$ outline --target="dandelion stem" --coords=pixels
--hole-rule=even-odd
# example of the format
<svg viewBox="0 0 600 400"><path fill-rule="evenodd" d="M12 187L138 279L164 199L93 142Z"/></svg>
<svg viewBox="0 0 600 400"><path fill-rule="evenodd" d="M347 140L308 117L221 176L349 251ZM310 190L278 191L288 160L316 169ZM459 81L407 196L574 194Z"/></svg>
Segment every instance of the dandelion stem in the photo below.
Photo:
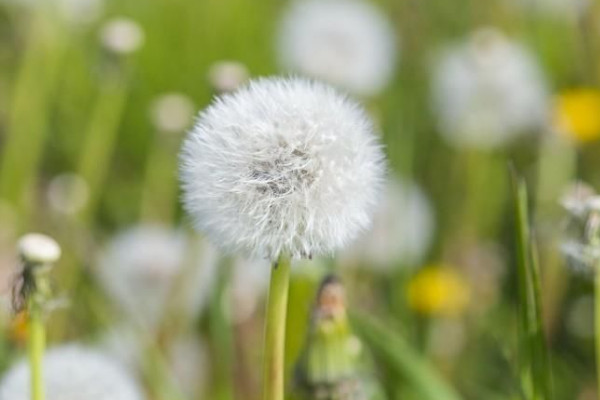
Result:
<svg viewBox="0 0 600 400"><path fill-rule="evenodd" d="M284 376L285 330L287 306L291 261L288 255L280 255L279 260L272 266L267 306L265 340L264 357L264 373L263 400L284 400Z"/></svg>
<svg viewBox="0 0 600 400"><path fill-rule="evenodd" d="M45 330L43 322L41 306L37 300L34 294L29 301L29 339L28 347L30 367L31 385L31 400L44 400L43 367L43 356L45 345Z"/></svg>

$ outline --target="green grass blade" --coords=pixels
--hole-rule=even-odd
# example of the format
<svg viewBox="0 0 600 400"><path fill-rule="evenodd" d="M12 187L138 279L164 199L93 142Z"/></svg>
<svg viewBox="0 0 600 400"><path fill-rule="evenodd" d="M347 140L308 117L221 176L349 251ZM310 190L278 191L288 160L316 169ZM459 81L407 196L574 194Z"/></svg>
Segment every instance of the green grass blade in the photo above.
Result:
<svg viewBox="0 0 600 400"><path fill-rule="evenodd" d="M425 399L432 400L462 400L461 396L448 384L444 380L429 363L428 361L415 351L400 333L389 328L389 326L377 321L371 317L359 314L352 314L352 323L356 331L363 340L372 350L375 356L387 365L394 373L404 376Z"/></svg>
<svg viewBox="0 0 600 400"><path fill-rule="evenodd" d="M524 181L513 172L512 175L516 241L517 270L519 299L519 327L520 349L519 365L522 388L526 398L534 400L548 400L552 398L551 391L551 372L549 358L542 320L539 267L535 242L532 236L530 227L527 189Z"/></svg>

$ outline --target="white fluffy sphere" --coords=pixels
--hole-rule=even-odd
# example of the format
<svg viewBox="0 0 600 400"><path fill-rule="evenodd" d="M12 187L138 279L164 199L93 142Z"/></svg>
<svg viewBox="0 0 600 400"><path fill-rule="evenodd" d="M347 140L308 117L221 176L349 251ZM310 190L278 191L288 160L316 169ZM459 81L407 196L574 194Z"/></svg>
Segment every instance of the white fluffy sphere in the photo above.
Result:
<svg viewBox="0 0 600 400"><path fill-rule="evenodd" d="M435 110L438 114L440 131L450 143L458 147L492 148L506 144L519 135L542 128L546 122L547 112L547 90L541 71L529 52L519 44L508 40L500 33L492 29L483 29L475 32L465 43L448 49L435 66L433 86L433 101Z"/></svg>
<svg viewBox="0 0 600 400"><path fill-rule="evenodd" d="M394 71L396 56L396 44L394 31L383 14L370 3L360 0L303 0L295 1L285 15L280 28L278 48L280 62L284 68L325 81L360 95L372 95L381 91L390 80Z"/></svg>
<svg viewBox="0 0 600 400"><path fill-rule="evenodd" d="M384 172L383 155L370 122L361 108L328 86L299 79L274 79L257 80L232 95L221 97L203 112L184 144L181 156L181 169L185 206L200 230L205 231L214 242L223 248L273 260L281 253L287 253L294 257L305 257L330 252L345 244L369 224Z"/></svg>
<svg viewBox="0 0 600 400"><path fill-rule="evenodd" d="M46 400L143 400L144 396L138 384L120 364L101 352L78 345L68 345L50 349L44 356L43 364ZM6 374L0 384L0 400L30 400L29 363L24 359L11 368Z"/></svg>
<svg viewBox="0 0 600 400"><path fill-rule="evenodd" d="M171 306L191 319L202 309L209 296L216 264L215 251L206 243L194 243L182 232L158 225L139 225L116 235L101 254L95 270L100 282L110 297L122 310L128 318L143 327L154 328L159 325ZM200 255L194 254L194 246L201 246Z"/></svg>
<svg viewBox="0 0 600 400"><path fill-rule="evenodd" d="M428 198L418 185L412 182L396 178L388 183L385 190L383 200L374 218L373 228L362 237L355 245L351 246L344 254L345 264L352 265L353 261L361 261L370 267L386 270L400 264L406 266L416 266L423 261L425 255L431 244L435 229L435 220L432 206Z"/></svg>
<svg viewBox="0 0 600 400"><path fill-rule="evenodd" d="M29 233L20 238L18 245L20 256L27 262L35 264L48 264L56 262L61 257L61 248L55 240L48 236L38 233Z"/></svg>

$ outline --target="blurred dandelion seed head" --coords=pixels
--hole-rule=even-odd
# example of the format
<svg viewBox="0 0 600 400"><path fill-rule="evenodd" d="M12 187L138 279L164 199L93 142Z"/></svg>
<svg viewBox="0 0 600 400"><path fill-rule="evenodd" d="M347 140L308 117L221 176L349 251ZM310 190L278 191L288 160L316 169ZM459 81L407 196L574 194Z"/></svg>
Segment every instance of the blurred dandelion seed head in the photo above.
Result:
<svg viewBox="0 0 600 400"><path fill-rule="evenodd" d="M285 14L280 27L278 49L281 65L286 69L328 82L359 95L374 95L383 90L393 76L397 55L395 34L389 22L383 14L370 3L360 0L306 0L294 2Z"/></svg>
<svg viewBox="0 0 600 400"><path fill-rule="evenodd" d="M208 78L211 85L217 93L224 93L233 92L248 81L250 74L246 66L240 62L232 61L221 61L213 64L210 68Z"/></svg>
<svg viewBox="0 0 600 400"><path fill-rule="evenodd" d="M96 350L78 345L66 345L51 349L45 354L43 362L46 400L143 400L144 396L138 384L121 365L106 355ZM6 374L0 384L0 399L7 400L30 400L30 372L28 363L24 360L11 368Z"/></svg>
<svg viewBox="0 0 600 400"><path fill-rule="evenodd" d="M555 98L553 121L554 127L559 133L576 142L585 143L597 140L600 136L600 90L589 88L579 88L562 92Z"/></svg>
<svg viewBox="0 0 600 400"><path fill-rule="evenodd" d="M389 270L401 263L407 266L416 266L422 262L431 243L435 229L435 219L433 213L433 208L428 198L418 185L412 182L397 178L393 178L388 181L384 190L382 201L373 219L373 226L369 231L362 235L359 241L343 252L344 265L352 265L354 260L361 260L362 264L382 270Z"/></svg>
<svg viewBox="0 0 600 400"><path fill-rule="evenodd" d="M194 258L194 268L189 268L189 259L192 243L183 232L156 225L141 225L129 229L115 236L100 255L95 271L102 285L111 298L131 320L143 327L154 329L161 323L172 296L178 295L177 311L189 317L197 314L204 305L209 296L215 261L211 250L208 245L204 246L202 254ZM184 280L178 281L180 275L189 271Z"/></svg>
<svg viewBox="0 0 600 400"><path fill-rule="evenodd" d="M145 35L141 26L133 20L123 17L117 17L110 20L103 25L100 32L100 40L102 44L107 50L117 54L124 55L131 54L138 50L143 44L145 39Z"/></svg>
<svg viewBox="0 0 600 400"><path fill-rule="evenodd" d="M446 49L441 55L434 66L432 88L433 106L439 118L439 129L448 142L458 147L492 148L507 144L520 135L543 128L547 118L547 90L544 78L540 69L530 53L519 43L511 41L494 29L486 28L474 32L465 42Z"/></svg>
<svg viewBox="0 0 600 400"><path fill-rule="evenodd" d="M61 249L57 242L50 237L43 234L35 233L30 233L23 236L18 242L19 253L25 262L33 264L50 264L56 262L60 257L61 253Z"/></svg>
<svg viewBox="0 0 600 400"><path fill-rule="evenodd" d="M89 189L86 181L79 175L71 173L64 173L53 178L48 185L47 194L48 201L52 209L60 214L73 215L82 209L87 203L89 196Z"/></svg>
<svg viewBox="0 0 600 400"><path fill-rule="evenodd" d="M152 104L150 112L151 119L154 126L158 131L168 133L177 133L182 132L189 128L192 123L195 110L194 104L188 96L178 93L168 93L157 98Z"/></svg>
<svg viewBox="0 0 600 400"><path fill-rule="evenodd" d="M384 174L384 157L371 123L359 106L325 85L300 79L284 79L274 78L254 81L234 94L219 98L201 114L196 125L185 142L181 154L181 176L185 206L199 229L205 232L224 249L275 260L282 252L297 258L331 252L347 243L370 224Z"/></svg>

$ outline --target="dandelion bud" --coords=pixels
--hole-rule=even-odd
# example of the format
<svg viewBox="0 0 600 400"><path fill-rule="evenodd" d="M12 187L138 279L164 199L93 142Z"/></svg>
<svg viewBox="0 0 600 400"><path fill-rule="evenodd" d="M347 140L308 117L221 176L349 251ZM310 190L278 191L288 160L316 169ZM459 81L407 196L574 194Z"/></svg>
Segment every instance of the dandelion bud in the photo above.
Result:
<svg viewBox="0 0 600 400"><path fill-rule="evenodd" d="M107 22L102 28L100 34L100 38L101 42L106 49L117 54L123 55L130 54L138 50L142 45L144 41L144 32L138 23L130 19L122 17L118 17Z"/></svg>
<svg viewBox="0 0 600 400"><path fill-rule="evenodd" d="M137 382L116 362L101 352L78 345L67 345L52 349L44 355L43 366L45 381L45 394L47 400L73 400L77 399L94 400L143 400L144 396ZM0 384L0 399L7 400L30 400L30 374L26 361L21 361L11 368L6 374Z"/></svg>
<svg viewBox="0 0 600 400"><path fill-rule="evenodd" d="M331 252L347 243L369 225L384 174L384 157L369 120L359 106L325 85L300 79L274 79L258 79L233 94L221 97L200 114L196 125L183 145L180 169L185 207L200 230L205 231L213 241L223 248L273 260L284 253L297 258Z"/></svg>
<svg viewBox="0 0 600 400"><path fill-rule="evenodd" d="M18 246L20 255L25 262L31 264L51 264L55 262L60 258L61 252L60 246L58 244L55 240L45 235L37 233L31 233L20 238Z"/></svg>
<svg viewBox="0 0 600 400"><path fill-rule="evenodd" d="M217 93L222 93L233 92L246 82L249 78L249 72L245 65L241 63L233 61L221 61L212 65L209 72L209 81L211 85Z"/></svg>

